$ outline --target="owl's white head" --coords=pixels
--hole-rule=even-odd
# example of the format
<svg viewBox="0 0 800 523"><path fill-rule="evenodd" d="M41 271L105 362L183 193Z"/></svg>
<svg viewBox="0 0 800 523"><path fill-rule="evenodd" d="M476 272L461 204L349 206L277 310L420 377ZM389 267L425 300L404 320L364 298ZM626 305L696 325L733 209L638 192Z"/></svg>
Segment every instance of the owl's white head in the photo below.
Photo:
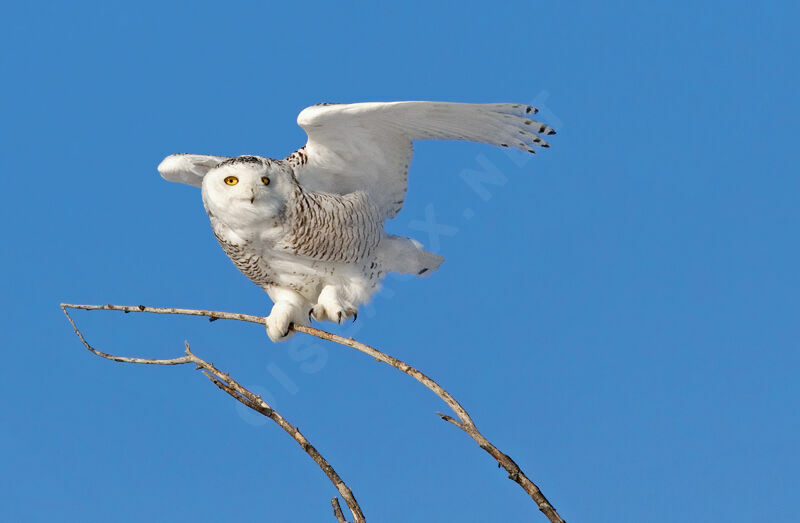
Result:
<svg viewBox="0 0 800 523"><path fill-rule="evenodd" d="M281 161L255 156L242 156L233 158L199 155L180 154L168 156L157 168L164 179L201 187L203 201L208 214L233 229L251 226L270 227L280 220L285 210L286 200L297 185L290 167Z"/></svg>

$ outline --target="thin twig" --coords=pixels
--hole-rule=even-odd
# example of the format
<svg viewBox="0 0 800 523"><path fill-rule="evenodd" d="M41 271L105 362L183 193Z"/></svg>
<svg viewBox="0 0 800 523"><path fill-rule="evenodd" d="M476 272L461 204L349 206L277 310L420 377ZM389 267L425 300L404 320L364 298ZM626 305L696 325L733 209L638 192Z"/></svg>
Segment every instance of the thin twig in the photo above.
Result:
<svg viewBox="0 0 800 523"><path fill-rule="evenodd" d="M290 435L313 460L328 477L347 504L353 515L355 523L365 523L365 518L352 492L327 461L296 427L290 423L263 400L260 396L253 393L241 385L227 374L216 368L213 364L198 357L191 351L189 343L185 341L185 356L171 359L156 359L127 357L112 355L98 350L89 344L67 311L70 305L62 304L62 309L76 334L86 349L98 356L117 362L163 365L178 365L192 363L212 382L222 390L247 407L271 419ZM339 511L335 514L338 523L346 522L339 506Z"/></svg>
<svg viewBox="0 0 800 523"><path fill-rule="evenodd" d="M337 497L333 497L331 500L331 504L334 512L334 514L337 519L337 523L346 523L342 510Z"/></svg>
<svg viewBox="0 0 800 523"><path fill-rule="evenodd" d="M442 399L453 411L458 419L437 412L441 418L457 427L466 433L483 449L488 453L507 471L509 479L517 483L536 503L540 511L545 514L551 523L566 523L541 491L509 456L499 450L480 432L466 410L440 385L417 369L368 345L312 327L300 325L292 325L295 331L304 333L357 350L393 367L414 378ZM259 316L218 311L171 308L160 308L140 306L61 304L62 309L69 308L88 310L110 310L126 312L140 312L164 314L175 314L210 317L210 322L219 319L228 319L265 325L265 318Z"/></svg>

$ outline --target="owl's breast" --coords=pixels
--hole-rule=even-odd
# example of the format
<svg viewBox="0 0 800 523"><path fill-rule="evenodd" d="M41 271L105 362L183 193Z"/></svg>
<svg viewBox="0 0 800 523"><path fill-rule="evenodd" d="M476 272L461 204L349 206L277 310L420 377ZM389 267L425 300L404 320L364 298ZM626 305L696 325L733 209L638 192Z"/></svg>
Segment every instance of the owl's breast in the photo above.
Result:
<svg viewBox="0 0 800 523"><path fill-rule="evenodd" d="M240 272L266 292L268 286L278 286L292 289L312 300L318 295L321 278L326 275L332 275L333 271L328 271L311 260L306 260L274 248L273 242L259 239L245 240L212 217L211 222L215 236L223 250Z"/></svg>
<svg viewBox="0 0 800 523"><path fill-rule="evenodd" d="M214 228L214 234L223 250L237 268L249 279L264 290L266 286L275 284L276 280L275 276L275 272L270 265L269 260L260 252L247 243L240 243L226 239L226 235Z"/></svg>

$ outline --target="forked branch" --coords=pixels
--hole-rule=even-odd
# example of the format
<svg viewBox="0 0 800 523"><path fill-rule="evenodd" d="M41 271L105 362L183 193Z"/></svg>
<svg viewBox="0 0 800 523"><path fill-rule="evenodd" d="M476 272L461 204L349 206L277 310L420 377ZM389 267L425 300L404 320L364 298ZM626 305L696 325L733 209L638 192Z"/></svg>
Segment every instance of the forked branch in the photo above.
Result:
<svg viewBox="0 0 800 523"><path fill-rule="evenodd" d="M535 502L542 513L546 515L551 523L564 523L564 521L541 491L509 456L497 449L478 429L466 410L449 393L433 380L412 366L365 344L308 326L293 325L295 331L304 333L351 348L366 354L381 362L385 363L414 378L442 399L453 410L456 418L442 413L437 413L441 418L459 428L472 438L478 445L488 453L507 471L509 479L517 483ZM89 310L109 310L125 312L139 312L163 314L176 314L208 317L210 321L225 319L241 321L264 325L265 318L259 316L218 311L172 308L160 308L139 306L60 304L66 315L66 308ZM76 329L76 332L87 347L95 353L104 357L110 357L91 349ZM114 361L131 361L136 358L122 358ZM156 361L135 361L139 363L153 363ZM339 502L333 503L335 513ZM348 499L343 495L346 502L350 505Z"/></svg>
<svg viewBox="0 0 800 523"><path fill-rule="evenodd" d="M189 343L185 341L184 356L170 359L155 359L117 356L100 351L89 344L68 312L66 308L84 308L80 306L62 305L62 309L84 347L96 355L117 362L159 365L177 365L193 363L205 376L219 388L247 407L272 420L293 438L323 471L336 488L352 513L355 523L365 523L364 516L352 492L327 461L296 427L290 423L260 397L241 385L226 373L219 370L212 364L198 357L191 351ZM346 523L337 499L333 498L332 503L337 523Z"/></svg>

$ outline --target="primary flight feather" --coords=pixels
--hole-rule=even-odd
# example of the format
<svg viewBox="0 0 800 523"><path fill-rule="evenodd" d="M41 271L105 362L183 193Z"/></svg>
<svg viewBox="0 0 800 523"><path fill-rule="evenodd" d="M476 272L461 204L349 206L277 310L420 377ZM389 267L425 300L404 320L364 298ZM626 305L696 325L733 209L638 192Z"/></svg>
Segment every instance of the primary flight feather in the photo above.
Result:
<svg viewBox="0 0 800 523"><path fill-rule="evenodd" d="M292 324L307 324L311 319L341 322L357 316L358 307L370 300L387 271L425 276L436 270L444 258L424 250L418 241L385 233L384 221L397 215L404 202L413 141L433 139L474 141L533 152L535 147L550 147L540 136L556 134L552 128L531 118L538 110L523 104L471 104L436 102L395 102L387 103L321 104L304 109L296 119L309 137L306 145L282 160L253 156L227 157L176 153L165 158L157 168L164 179L201 187L203 202L217 240L239 270L268 293L274 305L266 321L268 336L275 342L289 337Z"/></svg>

